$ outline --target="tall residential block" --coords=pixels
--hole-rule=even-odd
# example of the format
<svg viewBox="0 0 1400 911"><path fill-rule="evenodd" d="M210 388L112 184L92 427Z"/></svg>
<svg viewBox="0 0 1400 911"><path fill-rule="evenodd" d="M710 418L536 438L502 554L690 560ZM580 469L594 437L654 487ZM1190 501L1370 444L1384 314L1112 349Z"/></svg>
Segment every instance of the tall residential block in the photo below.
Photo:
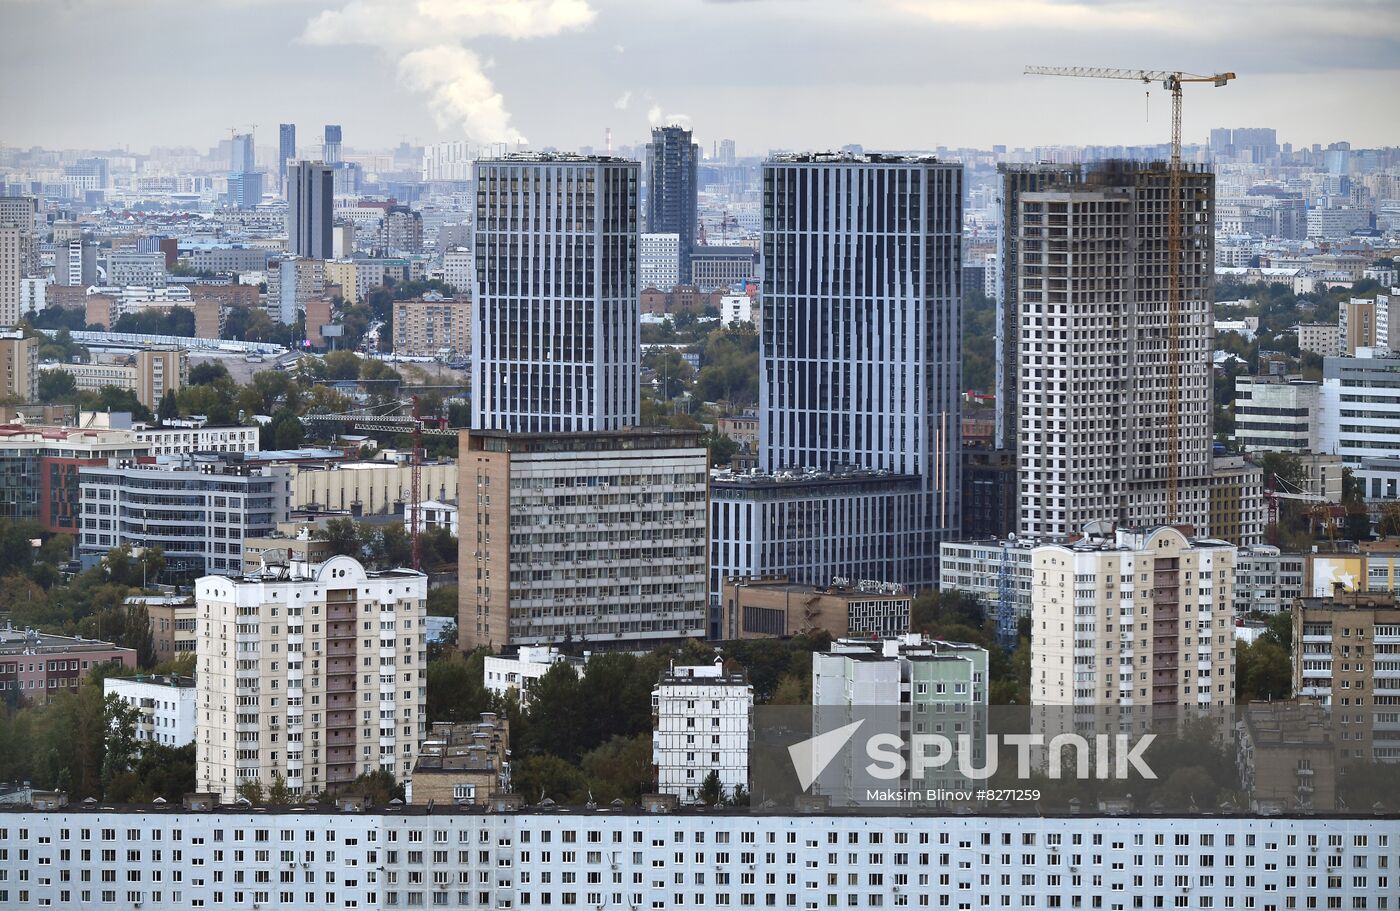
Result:
<svg viewBox="0 0 1400 911"><path fill-rule="evenodd" d="M393 349L396 354L416 356L437 356L446 354L452 357L464 356L470 352L471 302L465 296L447 297L430 291L420 298L395 301L393 307Z"/></svg>
<svg viewBox="0 0 1400 911"><path fill-rule="evenodd" d="M288 250L292 255L323 260L333 257L332 238L334 195L334 181L332 169L325 163L302 161L289 166L286 187L288 206Z"/></svg>
<svg viewBox="0 0 1400 911"><path fill-rule="evenodd" d="M518 434L490 431L463 431L460 444L459 645L468 650L481 646L545 645L570 639L592 643L594 649L644 649L706 635L708 454L693 431L648 430L644 431L556 434Z"/></svg>
<svg viewBox="0 0 1400 911"><path fill-rule="evenodd" d="M189 352L183 348L144 348L135 354L136 380L136 396L141 403L153 412L159 409L162 400L166 393L176 393L188 383L189 367Z"/></svg>
<svg viewBox="0 0 1400 911"><path fill-rule="evenodd" d="M1020 193L1014 261L1016 291L1007 297L1018 301L1016 401L1021 535L1062 537L1077 533L1088 523L1105 520L1125 525L1185 524L1207 529L1212 445L1213 174L1192 169L1182 177L1180 299L1175 331L1170 325L1168 268L1169 174L1166 166L1114 161L1091 167L1075 182L1056 182Z"/></svg>
<svg viewBox="0 0 1400 911"><path fill-rule="evenodd" d="M1041 545L1033 551L1031 702L1041 706L1233 706L1235 698L1234 584L1236 548L1220 540L1189 538L1177 528L1164 526L1150 529L1117 529L1110 534L1092 534L1070 543Z"/></svg>
<svg viewBox="0 0 1400 911"><path fill-rule="evenodd" d="M1071 166L1046 163L1022 164L998 164L1001 181L1001 230L996 258L997 310L995 337L996 371L995 382L996 422L995 443L997 450L1015 450L1017 446L1021 323L1020 271L1021 225L1021 195L1038 191L1052 185L1077 182L1079 170Z"/></svg>
<svg viewBox="0 0 1400 911"><path fill-rule="evenodd" d="M826 585L836 576L927 587L937 576L937 541L953 536L959 519L961 430L959 390L962 166L927 158L829 153L780 156L764 164L764 302L760 339L759 474L719 479L714 487L713 556L716 577L784 574L799 584Z"/></svg>
<svg viewBox="0 0 1400 911"><path fill-rule="evenodd" d="M278 160L278 174L279 188L286 192L288 171L296 157L296 127L294 123L281 123L279 127Z"/></svg>
<svg viewBox="0 0 1400 911"><path fill-rule="evenodd" d="M204 576L195 585L198 636L196 651L197 696L196 786L231 803L241 785L256 782L265 788L280 778L295 798L336 789L365 774L386 771L401 781L411 775L418 744L425 734L427 576L409 569L370 572L350 556L336 556L317 566L294 561L281 566L266 565L256 574L248 576Z"/></svg>
<svg viewBox="0 0 1400 911"><path fill-rule="evenodd" d="M646 230L653 234L676 234L678 238L678 284L692 284L691 255L694 249L697 220L698 167L701 156L699 146L692 141L692 132L679 126L668 126L652 129L652 140L647 147L647 209Z"/></svg>
<svg viewBox="0 0 1400 911"><path fill-rule="evenodd" d="M476 162L475 285L473 300L472 351L473 429L547 433L611 431L639 423L639 363L637 162L607 157L521 153Z"/></svg>
<svg viewBox="0 0 1400 911"><path fill-rule="evenodd" d="M21 229L13 226L0 225L0 326L15 326L21 318L20 295L20 286L23 275L23 256L29 235Z"/></svg>
<svg viewBox="0 0 1400 911"><path fill-rule="evenodd" d="M21 329L0 329L0 397L17 399L24 402L37 402L37 382L39 371L37 360L39 337L26 337Z"/></svg>
<svg viewBox="0 0 1400 911"><path fill-rule="evenodd" d="M657 793L673 795L687 804L700 799L705 780L714 772L719 782L719 798L733 798L737 789L749 790L749 752L752 728L753 688L743 673L726 673L719 659L713 665L673 666L663 672L653 691L654 721L652 762L657 768Z"/></svg>

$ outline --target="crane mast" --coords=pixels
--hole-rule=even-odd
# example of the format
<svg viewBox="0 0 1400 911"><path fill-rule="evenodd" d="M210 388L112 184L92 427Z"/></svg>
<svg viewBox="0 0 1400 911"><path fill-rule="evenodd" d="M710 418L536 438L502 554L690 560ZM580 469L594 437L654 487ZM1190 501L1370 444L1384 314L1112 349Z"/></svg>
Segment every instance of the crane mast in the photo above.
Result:
<svg viewBox="0 0 1400 911"><path fill-rule="evenodd" d="M1184 72L1085 67L1060 67L1026 66L1025 75L1044 75L1131 80L1146 83L1159 82L1172 95L1172 121L1168 180L1167 277L1168 289L1166 342L1167 346L1167 487L1166 510L1168 524L1175 523L1178 517L1180 473L1180 382L1182 279L1184 246L1181 149L1182 89L1185 83L1209 83L1221 88L1236 77L1233 71L1201 76Z"/></svg>

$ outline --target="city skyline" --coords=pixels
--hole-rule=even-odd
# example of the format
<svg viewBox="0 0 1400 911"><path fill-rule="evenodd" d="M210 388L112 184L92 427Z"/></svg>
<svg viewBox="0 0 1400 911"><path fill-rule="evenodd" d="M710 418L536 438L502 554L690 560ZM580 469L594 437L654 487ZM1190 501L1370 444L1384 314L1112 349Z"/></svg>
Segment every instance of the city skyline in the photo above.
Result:
<svg viewBox="0 0 1400 911"><path fill-rule="evenodd" d="M858 5L838 0L644 3L639 0L493 0L470 9L436 0L416 5L412 18L392 0L363 0L345 5L224 0L195 10L154 2L168 27L152 33L145 19L88 4L5 3L1 14L20 49L0 64L0 109L6 110L7 145L92 148L207 143L257 122L272 146L276 122L342 122L361 148L462 138L480 142L525 139L528 146L602 146L609 126L618 145L643 141L652 125L676 121L694 126L702 149L721 137L739 136L739 152L834 147L854 141L886 149L1038 144L1142 144L1166 141L1168 98L1154 86L1150 102L1130 85L1064 84L1021 77L1025 63L1234 70L1241 78L1225 92L1198 93L1186 112L1185 137L1202 142L1213 125L1289 124L1281 140L1300 146L1346 139L1361 147L1400 143L1400 129L1378 117L1399 77L1400 8L1378 2L1317 15L1300 2L1273 4L1266 20L1242 9L1191 2L1171 13L1149 12L1127 1L998 0L986 3L880 0ZM69 98L63 119L31 101L34 66L61 57L73 81L101 83L123 93L158 85L177 69L192 100L211 92L221 103L160 104L112 106L105 93ZM152 34L218 35L218 44L154 45ZM692 66L674 67L677 34L698 50ZM1190 43L1176 40L1189 24Z"/></svg>

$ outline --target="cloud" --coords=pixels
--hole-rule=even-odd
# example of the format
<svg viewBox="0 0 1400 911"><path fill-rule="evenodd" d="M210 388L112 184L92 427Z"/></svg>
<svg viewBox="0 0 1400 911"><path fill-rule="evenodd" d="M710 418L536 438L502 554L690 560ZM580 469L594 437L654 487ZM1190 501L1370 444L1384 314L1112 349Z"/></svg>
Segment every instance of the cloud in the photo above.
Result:
<svg viewBox="0 0 1400 911"><path fill-rule="evenodd" d="M626 110L630 106L633 96L632 90L627 90L614 102L614 107L619 110Z"/></svg>
<svg viewBox="0 0 1400 911"><path fill-rule="evenodd" d="M484 62L463 44L482 38L537 39L589 26L597 15L586 0L417 0L410 6L398 0L351 0L341 8L324 10L307 21L300 40L316 46L366 45L380 48L398 58L397 73L402 86L425 95L440 129L456 125L477 142L525 142L514 126L503 97L485 73L495 65L494 58Z"/></svg>
<svg viewBox="0 0 1400 911"><path fill-rule="evenodd" d="M486 76L480 60L474 52L456 45L438 45L412 51L399 60L398 71L400 80L409 89L427 95L430 108L440 128L459 125L467 135L483 142L525 143L525 139L513 126L503 98Z"/></svg>

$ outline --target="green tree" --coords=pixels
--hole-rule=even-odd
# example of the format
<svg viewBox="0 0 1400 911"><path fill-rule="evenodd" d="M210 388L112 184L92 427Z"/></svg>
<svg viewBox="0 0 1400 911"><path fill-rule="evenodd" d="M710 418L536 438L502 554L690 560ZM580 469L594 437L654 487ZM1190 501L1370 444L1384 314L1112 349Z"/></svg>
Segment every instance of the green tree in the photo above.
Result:
<svg viewBox="0 0 1400 911"><path fill-rule="evenodd" d="M701 443L709 449L711 467L717 467L729 465L738 449L738 444L729 436L715 432L708 432L702 436Z"/></svg>
<svg viewBox="0 0 1400 911"><path fill-rule="evenodd" d="M254 805L260 805L264 803L264 789L258 779L249 779L241 782L235 787L236 796L245 799Z"/></svg>
<svg viewBox="0 0 1400 911"><path fill-rule="evenodd" d="M179 413L175 390L166 389L159 403L157 414L162 423L170 421L178 417Z"/></svg>
<svg viewBox="0 0 1400 911"><path fill-rule="evenodd" d="M536 683L532 689L528 714L530 722L524 741L526 755L550 754L570 763L576 761L582 752L585 725L593 721L583 714L579 679L573 668L564 663L559 663L550 668Z"/></svg>
<svg viewBox="0 0 1400 911"><path fill-rule="evenodd" d="M361 559L363 554L363 544L357 524L352 519L339 518L328 520L324 528L313 530L312 537L327 541L331 555L343 555Z"/></svg>
<svg viewBox="0 0 1400 911"><path fill-rule="evenodd" d="M270 806L286 806L293 802L291 792L280 772L274 771L268 788L267 801Z"/></svg>
<svg viewBox="0 0 1400 911"><path fill-rule="evenodd" d="M656 378L657 390L663 398L670 400L688 391L695 378L695 371L680 351L674 348L652 348L642 358L642 368L654 371Z"/></svg>
<svg viewBox="0 0 1400 911"><path fill-rule="evenodd" d="M345 350L337 350L327 354L323 360L327 380L353 380L360 377L361 360L353 351Z"/></svg>
<svg viewBox="0 0 1400 911"><path fill-rule="evenodd" d="M102 771L101 775L104 788L119 774L129 771L134 764L140 748L136 736L136 728L140 718L140 711L112 693L105 696L102 714L106 732L103 748Z"/></svg>
<svg viewBox="0 0 1400 911"><path fill-rule="evenodd" d="M454 584L434 587L429 589L427 599L427 614L431 616L437 616L456 617L458 613L458 587Z"/></svg>
<svg viewBox="0 0 1400 911"><path fill-rule="evenodd" d="M712 769L702 782L699 793L699 800L705 804L712 805L719 803L723 794L723 790L720 777L717 769Z"/></svg>
<svg viewBox="0 0 1400 911"><path fill-rule="evenodd" d="M652 739L650 734L642 733L630 737L616 736L585 754L580 764L588 782L588 788L594 800L601 804L618 798L634 804L645 793L649 793L655 788L655 771L652 761Z"/></svg>
<svg viewBox="0 0 1400 911"><path fill-rule="evenodd" d="M1292 679L1292 663L1287 651L1270 638L1262 637L1253 643L1239 642L1236 648L1236 667L1237 699L1242 702L1254 699L1275 701L1288 699L1291 695Z"/></svg>
<svg viewBox="0 0 1400 911"><path fill-rule="evenodd" d="M195 386L204 386L222 380L232 380L225 365L216 361L210 361L194 365L189 371L189 384Z"/></svg>
<svg viewBox="0 0 1400 911"><path fill-rule="evenodd" d="M484 683L484 662L487 650L479 649L466 656L454 648L439 657L430 658L426 672L427 695L425 708L429 722L468 722L478 720L482 712L491 710L493 700Z"/></svg>
<svg viewBox="0 0 1400 911"><path fill-rule="evenodd" d="M262 448L266 450L290 450L299 448L305 437L305 431L301 421L291 410L283 409L276 414L270 422L263 426L260 434Z"/></svg>
<svg viewBox="0 0 1400 911"><path fill-rule="evenodd" d="M138 666L144 669L151 669L157 661L154 637L148 610L144 604L132 604L127 607L125 620L119 644L125 647L135 649Z"/></svg>
<svg viewBox="0 0 1400 911"><path fill-rule="evenodd" d="M39 371L37 390L40 401L47 403L56 403L63 402L76 397L77 391L76 378L70 373L64 370L49 369Z"/></svg>
<svg viewBox="0 0 1400 911"><path fill-rule="evenodd" d="M349 783L337 789L337 793L349 796L363 796L369 804L376 806L384 806L396 799L400 801L405 800L405 790L402 784L398 783L392 773L381 769L373 772L363 773Z"/></svg>
<svg viewBox="0 0 1400 911"><path fill-rule="evenodd" d="M587 781L581 770L569 762L555 755L534 755L512 762L512 787L528 803L537 803L546 798L558 803L581 803L587 793Z"/></svg>

